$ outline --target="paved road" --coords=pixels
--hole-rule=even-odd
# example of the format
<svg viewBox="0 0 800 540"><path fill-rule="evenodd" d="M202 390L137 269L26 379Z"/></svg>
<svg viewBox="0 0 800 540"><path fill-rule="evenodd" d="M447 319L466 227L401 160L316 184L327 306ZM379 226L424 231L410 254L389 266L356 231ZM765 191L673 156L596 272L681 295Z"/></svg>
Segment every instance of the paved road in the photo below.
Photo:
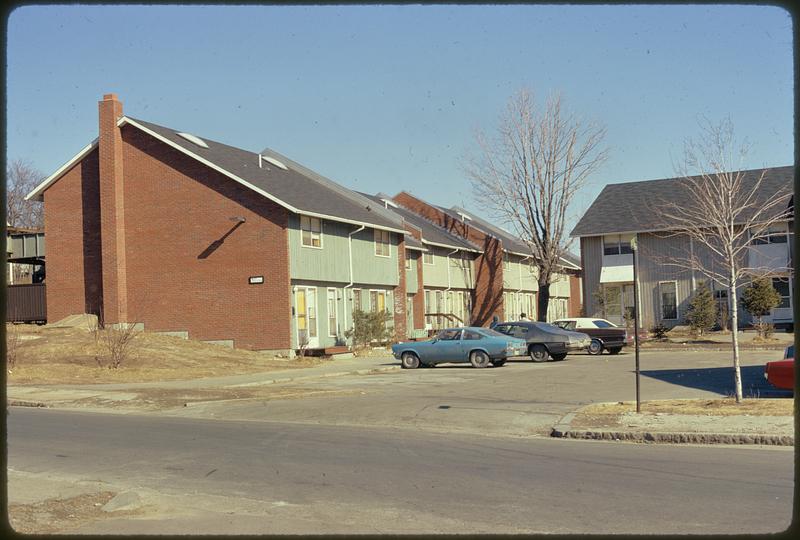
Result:
<svg viewBox="0 0 800 540"><path fill-rule="evenodd" d="M109 415L12 407L8 419L9 438L10 500L15 502L15 478L22 474L95 482L140 491L151 510L146 519L112 519L86 524L76 532L107 533L404 533L408 532L499 533L761 533L782 531L789 525L792 506L792 451L778 448L735 448L649 445L428 433L396 430L126 415Z"/></svg>
<svg viewBox="0 0 800 540"><path fill-rule="evenodd" d="M441 365L431 369L406 370L372 375L329 378L291 384L326 394L321 397L308 396L300 400L257 400L189 405L166 412L183 417L273 421L333 425L405 427L420 430L515 436L547 435L561 417L587 403L635 399L634 355L629 353L616 356L570 355L566 361L541 363L514 360L503 367L478 370L462 364ZM643 400L676 398L721 397L733 395L733 379L729 352L648 352L641 355L641 392ZM775 351L745 351L742 357L745 396L786 396L787 392L773 391L763 377L763 363L781 354ZM387 358L387 366L397 362Z"/></svg>

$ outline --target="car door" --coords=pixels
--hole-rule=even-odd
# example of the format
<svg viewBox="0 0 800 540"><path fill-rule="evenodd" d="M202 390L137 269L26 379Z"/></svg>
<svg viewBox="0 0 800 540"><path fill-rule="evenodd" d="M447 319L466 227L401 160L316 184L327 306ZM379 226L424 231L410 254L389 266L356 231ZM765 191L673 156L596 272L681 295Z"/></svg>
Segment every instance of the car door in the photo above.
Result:
<svg viewBox="0 0 800 540"><path fill-rule="evenodd" d="M462 331L459 329L448 329L440 332L438 341L434 345L434 362L454 362L463 361L462 344L461 337Z"/></svg>

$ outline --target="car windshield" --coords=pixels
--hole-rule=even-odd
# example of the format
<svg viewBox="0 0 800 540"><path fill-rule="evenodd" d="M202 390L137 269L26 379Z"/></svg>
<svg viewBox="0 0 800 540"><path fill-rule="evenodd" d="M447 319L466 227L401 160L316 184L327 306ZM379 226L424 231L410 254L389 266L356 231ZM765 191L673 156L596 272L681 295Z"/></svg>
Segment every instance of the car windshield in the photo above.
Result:
<svg viewBox="0 0 800 540"><path fill-rule="evenodd" d="M615 327L615 325L607 321L603 320L593 320L592 322L599 328L611 328Z"/></svg>

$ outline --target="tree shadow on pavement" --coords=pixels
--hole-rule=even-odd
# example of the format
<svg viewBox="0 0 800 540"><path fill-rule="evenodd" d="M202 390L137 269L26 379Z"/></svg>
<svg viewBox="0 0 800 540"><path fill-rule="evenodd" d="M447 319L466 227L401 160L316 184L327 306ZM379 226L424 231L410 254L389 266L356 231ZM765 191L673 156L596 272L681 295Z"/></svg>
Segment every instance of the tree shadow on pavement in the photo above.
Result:
<svg viewBox="0 0 800 540"><path fill-rule="evenodd" d="M723 396L733 396L735 392L733 367L723 367L687 369L646 370L640 371L642 375L668 383L717 393ZM774 388L764 377L764 365L753 365L751 366L741 366L742 388L743 396L747 398L760 397L792 397L793 392Z"/></svg>

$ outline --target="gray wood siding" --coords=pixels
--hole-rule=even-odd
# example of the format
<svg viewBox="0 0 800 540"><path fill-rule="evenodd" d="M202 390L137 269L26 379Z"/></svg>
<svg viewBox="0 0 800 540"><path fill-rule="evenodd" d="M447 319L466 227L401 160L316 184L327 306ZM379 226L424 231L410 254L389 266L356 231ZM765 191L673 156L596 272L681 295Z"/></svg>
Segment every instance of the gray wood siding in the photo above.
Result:
<svg viewBox="0 0 800 540"><path fill-rule="evenodd" d="M290 215L288 235L291 279L297 279L328 282L349 283L350 277L348 234L359 228L353 225L324 220L322 222L322 248L314 248L301 245L300 220L298 215ZM367 228L353 235L352 247L353 267L353 280L357 283L366 283L378 285L398 285L398 249L399 235L391 233L390 257L375 256L374 229Z"/></svg>
<svg viewBox="0 0 800 540"><path fill-rule="evenodd" d="M586 316L602 316L593 293L599 290L599 283L603 257L602 236L596 236L594 237L584 237L580 238L580 247L584 265L583 270L583 298L585 309Z"/></svg>

